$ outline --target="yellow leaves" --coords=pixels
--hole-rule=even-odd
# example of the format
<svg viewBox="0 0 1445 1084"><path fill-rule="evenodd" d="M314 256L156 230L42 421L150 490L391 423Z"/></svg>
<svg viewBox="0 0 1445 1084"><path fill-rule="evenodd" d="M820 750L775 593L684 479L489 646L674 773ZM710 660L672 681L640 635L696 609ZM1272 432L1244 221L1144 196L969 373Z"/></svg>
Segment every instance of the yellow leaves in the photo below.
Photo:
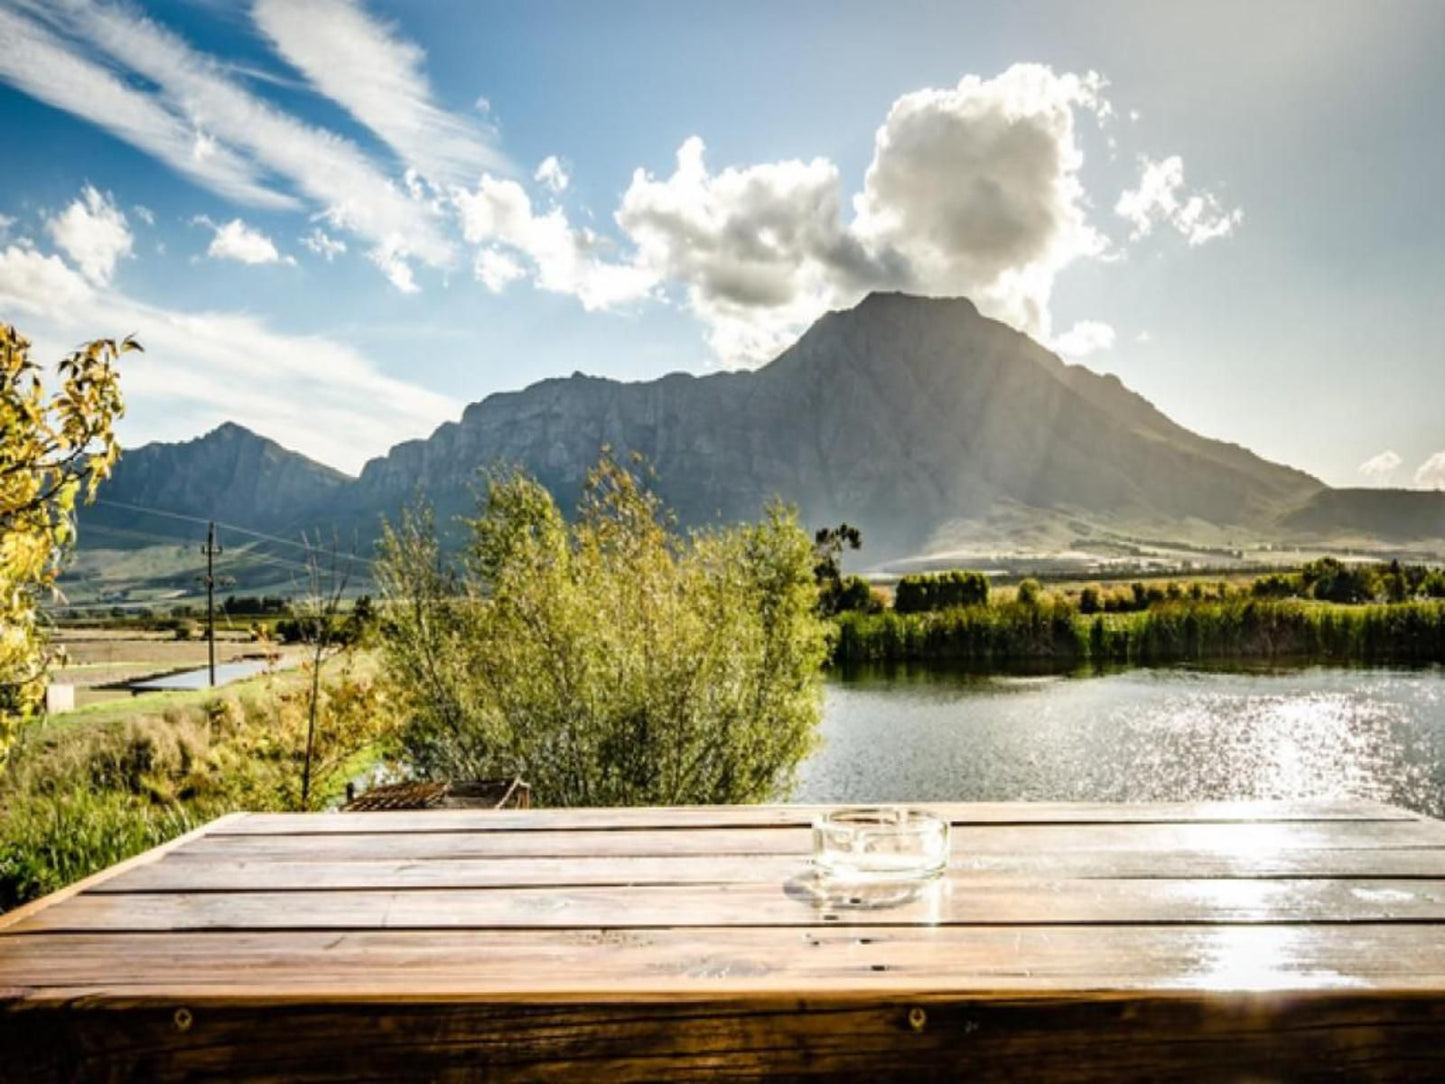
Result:
<svg viewBox="0 0 1445 1084"><path fill-rule="evenodd" d="M132 338L97 340L78 349L58 364L60 386L47 402L39 368L29 357L30 343L13 326L0 321L0 626L6 633L0 640L0 758L4 755L18 725L37 710L49 655L37 625L37 599L53 585L61 560L74 541L74 512L77 500L93 497L96 487L108 474L120 452L113 429L124 408L115 363L122 354L141 348Z"/></svg>

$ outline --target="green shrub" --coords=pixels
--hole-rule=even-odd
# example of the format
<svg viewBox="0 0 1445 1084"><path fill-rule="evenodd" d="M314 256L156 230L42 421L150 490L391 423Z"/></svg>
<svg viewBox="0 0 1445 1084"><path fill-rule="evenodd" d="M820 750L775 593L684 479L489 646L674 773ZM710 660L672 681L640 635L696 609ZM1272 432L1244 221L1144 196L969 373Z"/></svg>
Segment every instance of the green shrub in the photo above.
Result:
<svg viewBox="0 0 1445 1084"><path fill-rule="evenodd" d="M937 611L958 607L985 605L989 596L989 580L982 572L954 570L940 573L907 575L901 578L895 589L894 608L898 613L916 613Z"/></svg>
<svg viewBox="0 0 1445 1084"><path fill-rule="evenodd" d="M402 736L407 760L421 774L452 778L522 774L540 802L558 806L758 801L787 791L799 763L812 747L821 713L821 665L826 656L829 625L818 616L812 544L789 511L775 505L760 524L681 535L672 529L656 498L632 472L606 457L590 475L578 516L569 524L544 487L519 472L494 472L464 565L456 569L444 563L429 512L410 513L385 534L376 571L384 600L380 640L386 671L411 723Z"/></svg>

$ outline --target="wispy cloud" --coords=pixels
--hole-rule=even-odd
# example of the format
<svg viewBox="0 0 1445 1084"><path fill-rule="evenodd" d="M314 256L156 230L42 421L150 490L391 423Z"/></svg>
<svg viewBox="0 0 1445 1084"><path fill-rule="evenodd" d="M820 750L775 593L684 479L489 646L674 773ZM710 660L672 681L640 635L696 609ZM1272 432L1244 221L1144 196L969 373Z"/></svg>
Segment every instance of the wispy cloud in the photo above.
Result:
<svg viewBox="0 0 1445 1084"><path fill-rule="evenodd" d="M105 67L80 55L75 48L31 19L0 7L0 79L51 106L74 114L166 163L169 167L226 198L250 205L274 208L298 207L297 200L266 185L257 166L229 149L213 146L204 154L202 130L143 91L133 88Z"/></svg>
<svg viewBox="0 0 1445 1084"><path fill-rule="evenodd" d="M149 436L156 434L155 418L185 417L187 431L233 419L317 459L354 472L367 458L459 414L460 402L388 375L360 350L327 337L284 334L254 315L214 311L188 312L146 303L110 286L90 281L58 255L44 253L31 242L21 240L0 249L0 309L23 319L26 332L36 343L39 357L59 356L79 341L101 334L135 333L147 349L143 355L128 355L122 373L122 385L135 414L152 414Z"/></svg>
<svg viewBox="0 0 1445 1084"><path fill-rule="evenodd" d="M335 101L392 148L401 160L438 186L469 183L483 170L510 172L506 157L487 143L469 120L439 107L424 71L425 54L421 47L401 35L396 27L374 18L353 0L257 0L251 12L258 27L280 54L319 92Z"/></svg>
<svg viewBox="0 0 1445 1084"><path fill-rule="evenodd" d="M1383 486L1390 484L1395 474L1403 464L1403 458L1393 450L1385 450L1360 464L1357 470L1370 484Z"/></svg>
<svg viewBox="0 0 1445 1084"><path fill-rule="evenodd" d="M333 228L351 231L371 244L378 263L395 267L414 259L435 267L449 266L455 253L439 208L434 201L420 200L393 182L356 144L326 129L302 121L254 95L236 81L223 63L197 51L158 23L129 9L91 0L70 0L60 5L41 4L34 0L17 0L33 18L6 17L28 32L45 34L39 21L103 54L110 63L121 66L155 85L156 91L140 100L187 133L193 163L250 161L252 171L282 178L314 205ZM27 89L45 76L37 70L42 59L33 52L8 65L18 86L25 79ZM59 61L96 68L73 47L48 34ZM88 101L72 95L61 105L82 116L91 116Z"/></svg>

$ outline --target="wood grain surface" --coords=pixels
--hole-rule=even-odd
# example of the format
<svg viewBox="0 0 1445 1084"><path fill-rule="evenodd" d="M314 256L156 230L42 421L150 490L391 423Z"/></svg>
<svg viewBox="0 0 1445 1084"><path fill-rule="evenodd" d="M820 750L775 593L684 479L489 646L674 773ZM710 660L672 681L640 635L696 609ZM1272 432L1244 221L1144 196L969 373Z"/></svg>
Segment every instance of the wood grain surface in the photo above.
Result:
<svg viewBox="0 0 1445 1084"><path fill-rule="evenodd" d="M1445 825L1378 803L1328 801L1173 805L997 804L933 806L953 823L953 856L945 876L920 887L838 885L815 880L808 867L812 810L799 806L233 816L0 920L0 1080L704 1079L1445 1080Z"/></svg>

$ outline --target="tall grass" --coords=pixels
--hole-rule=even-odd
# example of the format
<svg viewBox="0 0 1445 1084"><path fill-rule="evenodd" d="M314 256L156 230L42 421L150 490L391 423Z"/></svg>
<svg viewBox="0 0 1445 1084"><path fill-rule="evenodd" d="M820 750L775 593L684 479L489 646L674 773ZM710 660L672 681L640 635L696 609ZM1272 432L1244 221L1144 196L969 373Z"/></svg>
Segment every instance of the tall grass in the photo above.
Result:
<svg viewBox="0 0 1445 1084"><path fill-rule="evenodd" d="M162 714L146 714L144 707L128 718L114 717L27 732L0 774L0 910L6 910L172 838L230 810L298 809L306 728L305 695L293 682L267 678L199 703L167 704ZM335 795L372 760L394 724L384 693L372 678L344 668L323 684L316 773L320 803Z"/></svg>
<svg viewBox="0 0 1445 1084"><path fill-rule="evenodd" d="M1445 603L1427 602L1364 606L1235 598L1226 600L1166 602L1137 613L1080 615L1063 600L1044 601L1037 606L1006 604L918 614L845 614L838 618L832 658L835 663L941 661L979 666L1048 661L1070 667L1084 662L1152 664L1195 661L1293 659L1333 662L1396 663L1445 662Z"/></svg>

